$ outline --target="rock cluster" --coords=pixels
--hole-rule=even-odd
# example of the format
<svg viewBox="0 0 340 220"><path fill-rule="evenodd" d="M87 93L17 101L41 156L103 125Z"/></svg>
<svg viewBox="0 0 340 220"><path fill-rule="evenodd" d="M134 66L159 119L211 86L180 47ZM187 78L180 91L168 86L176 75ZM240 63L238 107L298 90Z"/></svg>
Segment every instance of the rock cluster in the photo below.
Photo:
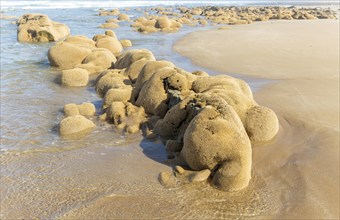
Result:
<svg viewBox="0 0 340 220"><path fill-rule="evenodd" d="M140 32L146 33L150 33L160 31L167 32L171 32L179 30L182 26L182 24L178 21L174 19L169 18L166 16L149 16L147 17L143 17L137 18L131 26Z"/></svg>
<svg viewBox="0 0 340 220"><path fill-rule="evenodd" d="M58 41L64 38L70 34L70 30L66 25L50 20L48 16L41 14L25 14L19 18L16 22L17 26L18 26L17 31L17 37L18 41L23 42L47 42Z"/></svg>
<svg viewBox="0 0 340 220"><path fill-rule="evenodd" d="M200 182L210 179L215 187L227 191L234 191L239 190L247 186L251 177L251 167L252 157L251 141L267 141L271 139L277 134L279 127L278 120L274 112L268 108L258 105L253 98L250 88L244 81L226 75L210 76L201 70L192 73L176 67L173 63L166 61L157 61L150 51L142 49L143 50L130 50L120 56L112 69L106 70L97 77L95 88L99 96L103 97L103 114L99 117L112 123L118 128L130 133L136 132L143 127L145 135L158 134L163 140L167 140L166 147L170 158L177 157L183 159L192 170L201 172L192 172L184 178L189 182ZM168 173L161 173L159 177L161 183L169 187L177 184L178 180Z"/></svg>
<svg viewBox="0 0 340 220"><path fill-rule="evenodd" d="M157 136L164 140L169 159L182 160L192 170L186 170L181 167L177 166L174 172L161 172L159 176L160 183L167 187L174 187L182 183L198 183L210 181L213 186L225 191L237 191L247 187L251 178L252 154L252 143L268 141L274 138L280 128L277 116L271 109L257 104L248 84L242 80L225 75L211 76L207 73L202 71L189 72L176 66L171 62L163 60L157 60L150 50L142 49L136 49L123 52L123 47L131 46L131 42L124 40L119 41L113 31L106 31L105 34L94 35L93 40L83 36L71 36L51 47L48 54L51 65L56 66L63 70L61 80L62 84L70 86L86 86L89 79L89 74L100 73L95 80L95 90L102 99L102 113L98 118L113 124L117 128L129 133L134 133L142 130L143 134L148 138ZM132 26L143 32L168 31L178 30L184 22L188 24L194 20L197 24L206 25L208 20L216 22L212 17L220 17L213 13L224 15L219 8L207 7L205 8L180 8L181 18L168 18L163 14L168 14L169 10L157 8L157 13L164 13L160 16L150 16L138 18ZM64 107L65 118L60 122L60 135L76 137L89 131L96 126L91 120L95 115L95 106L90 103L84 103L80 105L68 104ZM229 6L224 12L236 13L232 17L236 19L235 24L246 17L245 9L242 9L243 17L236 17L242 13ZM117 20L107 20L112 24ZM196 16L205 16L206 20ZM126 19L121 15L120 20Z"/></svg>
<svg viewBox="0 0 340 220"><path fill-rule="evenodd" d="M86 86L88 83L90 74L100 73L112 67L117 60L116 56L120 55L123 49L121 42L117 38L114 32L109 30L102 34L95 35L92 40L84 36L69 36L63 41L58 43L50 48L48 52L48 58L52 66L58 67L62 70L61 79L61 83L66 86ZM130 41L124 40L125 47L131 45Z"/></svg>
<svg viewBox="0 0 340 220"><path fill-rule="evenodd" d="M120 13L119 9L114 9L108 10L104 9L100 9L99 12L99 16L116 16L120 14Z"/></svg>
<svg viewBox="0 0 340 220"><path fill-rule="evenodd" d="M91 103L84 103L80 105L78 105L71 103L73 104L69 104L65 105L64 110L64 114L66 117L60 122L59 131L61 136L66 137L73 137L71 138L79 137L87 133L92 130L95 126L95 124L88 118L90 118L95 115L96 109L95 111L95 106Z"/></svg>
<svg viewBox="0 0 340 220"><path fill-rule="evenodd" d="M99 26L101 28L110 29L114 29L119 27L118 21L119 22L126 21L130 21L130 19L129 15L121 13L120 13L118 9L114 9L112 10L104 11L100 11L99 15L102 16L107 16L118 15L117 18L113 18L106 20L107 21Z"/></svg>
<svg viewBox="0 0 340 220"><path fill-rule="evenodd" d="M7 15L2 11L0 13L0 20L7 20L18 19L18 17L17 16Z"/></svg>
<svg viewBox="0 0 340 220"><path fill-rule="evenodd" d="M201 15L207 19L214 23L235 25L236 24L247 24L251 23L255 21L265 21L271 19L282 19L286 20L301 19L336 19L335 15L333 11L328 9L314 8L308 8L286 7L275 7L270 6L266 7L201 7Z"/></svg>
<svg viewBox="0 0 340 220"><path fill-rule="evenodd" d="M135 133L143 127L144 135L149 136L159 135L166 143L169 158L179 157L194 171L186 171L178 167L176 176L172 173L162 172L159 177L160 182L167 187L174 187L180 182L204 182L209 179L215 187L227 191L237 191L247 186L251 177L251 167L252 157L251 141L267 141L271 139L277 134L279 127L278 120L275 114L271 109L258 105L253 98L250 88L244 81L226 75L210 76L205 72L201 71L189 72L176 67L173 63L162 60L157 61L151 51L141 49L128 51L119 56L112 67L102 72L96 79L95 88L99 96L103 98L103 113L100 118L114 124L117 129L122 129L129 133ZM88 102L81 105L69 104L64 107L65 118L60 122L60 134L64 136L77 136L92 129L95 125L89 118L95 114L95 107ZM63 71L64 75L84 71L82 68L78 67ZM89 49L94 43L90 39L80 38L88 43ZM96 40L104 36L96 35ZM69 37L66 41L72 41ZM83 41L82 46L86 45Z"/></svg>
<svg viewBox="0 0 340 220"><path fill-rule="evenodd" d="M274 7L270 6L262 7L233 7L211 6L205 6L203 7L192 7L194 8L181 7L177 8L171 7L166 8L162 7L150 8L149 12L154 12L151 16L148 12L144 13L145 16L137 18L131 26L140 32L149 33L160 31L170 32L179 30L183 25L194 26L200 25L203 26L210 24L214 25L217 24L223 24L234 25L249 24L258 21L265 21L271 19L283 19L287 20L298 19L335 19L336 15L335 12L329 9L315 8L280 7Z"/></svg>

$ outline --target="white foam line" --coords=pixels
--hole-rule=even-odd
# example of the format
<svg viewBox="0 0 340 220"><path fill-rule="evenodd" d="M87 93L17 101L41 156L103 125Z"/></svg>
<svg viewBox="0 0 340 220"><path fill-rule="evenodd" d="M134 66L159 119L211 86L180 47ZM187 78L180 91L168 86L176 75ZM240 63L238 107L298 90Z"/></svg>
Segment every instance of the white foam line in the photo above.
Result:
<svg viewBox="0 0 340 220"><path fill-rule="evenodd" d="M258 1L251 0L231 1L213 1L209 0L201 1L188 0L180 1L176 0L158 1L140 1L136 0L130 1L115 1L111 0L107 1L91 1L87 0L83 1L55 1L51 0L41 1L1 1L1 9L50 9L75 8L111 8L134 7L152 6L161 5L169 6L172 5L236 5L270 5L285 4L289 5L296 4L314 4L338 4L338 1L334 0L328 1L315 1L311 0L301 1L264 1L266 0Z"/></svg>

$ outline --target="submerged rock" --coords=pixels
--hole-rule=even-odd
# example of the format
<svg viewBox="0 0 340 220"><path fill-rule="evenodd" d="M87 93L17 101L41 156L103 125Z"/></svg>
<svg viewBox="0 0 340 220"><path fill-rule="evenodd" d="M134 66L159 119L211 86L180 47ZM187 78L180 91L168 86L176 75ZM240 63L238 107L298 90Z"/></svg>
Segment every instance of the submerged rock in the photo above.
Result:
<svg viewBox="0 0 340 220"><path fill-rule="evenodd" d="M109 29L114 29L119 27L119 25L115 23L103 23L105 24L102 24L98 27L102 28Z"/></svg>

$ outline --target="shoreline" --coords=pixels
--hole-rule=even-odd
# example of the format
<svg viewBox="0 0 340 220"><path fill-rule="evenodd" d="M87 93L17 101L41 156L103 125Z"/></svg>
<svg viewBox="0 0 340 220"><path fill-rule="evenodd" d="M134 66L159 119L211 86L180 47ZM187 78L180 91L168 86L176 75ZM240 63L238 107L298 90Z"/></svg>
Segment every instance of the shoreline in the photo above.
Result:
<svg viewBox="0 0 340 220"><path fill-rule="evenodd" d="M248 76L259 77L276 81L263 87L253 95L259 104L263 104L273 109L278 115L280 123L280 131L275 141L264 146L253 146L253 163L254 176L260 176L268 180L268 186L275 183L281 185L283 192L277 192L278 206L282 208L276 217L283 218L335 218L339 216L339 113L339 48L338 40L339 36L338 20L316 21L286 21L264 22L243 26L231 27L225 30L216 30L200 31L189 34L174 44L173 49L180 54L190 59L194 64L222 72L231 72Z"/></svg>

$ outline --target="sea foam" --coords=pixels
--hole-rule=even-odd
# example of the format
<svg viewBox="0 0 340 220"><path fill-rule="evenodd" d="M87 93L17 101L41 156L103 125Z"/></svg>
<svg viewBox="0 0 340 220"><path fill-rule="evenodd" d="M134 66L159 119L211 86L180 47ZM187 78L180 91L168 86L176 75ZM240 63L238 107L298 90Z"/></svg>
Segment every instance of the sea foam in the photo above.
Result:
<svg viewBox="0 0 340 220"><path fill-rule="evenodd" d="M256 1L252 0L230 1L222 0L216 1L208 0L202 1L186 0L182 1L176 0L158 1L160 0L142 1L136 1L138 0L130 1L105 1L101 0L97 1L81 1L83 0L75 1L55 1L51 0L47 1L12 1L8 0L1 2L1 6L2 10L15 9L55 9L78 8L113 8L132 7L155 6L162 5L166 6L175 5L186 5L190 6L201 5L233 5L237 6L244 5L297 5L301 4L308 5L320 5L318 4L328 5L337 4L338 1L327 1L329 0L321 1L306 0L300 1Z"/></svg>

